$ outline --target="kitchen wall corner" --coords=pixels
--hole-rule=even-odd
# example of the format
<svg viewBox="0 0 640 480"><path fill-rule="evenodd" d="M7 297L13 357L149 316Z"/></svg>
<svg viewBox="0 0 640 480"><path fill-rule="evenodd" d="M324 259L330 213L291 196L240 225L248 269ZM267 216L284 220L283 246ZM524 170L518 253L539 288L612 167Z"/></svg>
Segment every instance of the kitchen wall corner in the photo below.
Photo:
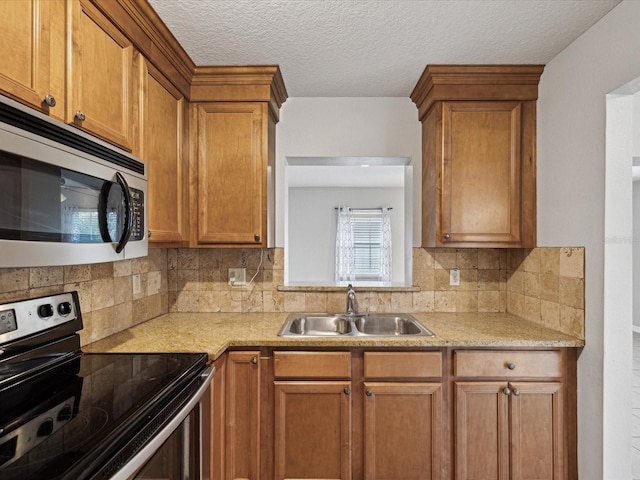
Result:
<svg viewBox="0 0 640 480"><path fill-rule="evenodd" d="M82 346L93 342L134 325L168 312L167 277L167 249L149 250L149 256L130 260L84 265L0 269L0 303L77 290L79 294L84 327L80 334ZM141 290L139 294L133 295L133 275L140 275Z"/></svg>
<svg viewBox="0 0 640 480"><path fill-rule="evenodd" d="M533 322L585 340L585 247L546 247L544 248L509 250L508 255L509 273L507 283L507 312L521 317Z"/></svg>

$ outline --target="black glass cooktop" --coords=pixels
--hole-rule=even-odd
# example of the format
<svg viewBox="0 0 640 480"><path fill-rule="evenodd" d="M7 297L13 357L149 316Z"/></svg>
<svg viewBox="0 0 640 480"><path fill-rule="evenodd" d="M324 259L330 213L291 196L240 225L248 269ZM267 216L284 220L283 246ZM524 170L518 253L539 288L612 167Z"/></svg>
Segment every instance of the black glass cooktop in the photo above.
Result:
<svg viewBox="0 0 640 480"><path fill-rule="evenodd" d="M207 360L206 354L81 354L53 368L0 390L0 480L21 480L90 479L104 460L112 457L118 448L146 425L151 417L168 404L176 401L204 367Z"/></svg>

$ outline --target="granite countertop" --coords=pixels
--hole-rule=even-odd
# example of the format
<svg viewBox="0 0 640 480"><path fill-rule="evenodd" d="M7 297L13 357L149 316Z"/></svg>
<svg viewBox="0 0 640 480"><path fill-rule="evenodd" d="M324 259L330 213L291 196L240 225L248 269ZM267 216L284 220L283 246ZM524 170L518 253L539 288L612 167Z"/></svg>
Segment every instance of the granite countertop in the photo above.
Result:
<svg viewBox="0 0 640 480"><path fill-rule="evenodd" d="M395 347L399 348L438 347L584 347L584 340L543 327L509 314L501 313L412 313L418 320L435 333L435 337L325 337L285 338L277 335L288 314L284 313L168 313L83 347L84 352L207 352L212 361L230 347L339 347Z"/></svg>

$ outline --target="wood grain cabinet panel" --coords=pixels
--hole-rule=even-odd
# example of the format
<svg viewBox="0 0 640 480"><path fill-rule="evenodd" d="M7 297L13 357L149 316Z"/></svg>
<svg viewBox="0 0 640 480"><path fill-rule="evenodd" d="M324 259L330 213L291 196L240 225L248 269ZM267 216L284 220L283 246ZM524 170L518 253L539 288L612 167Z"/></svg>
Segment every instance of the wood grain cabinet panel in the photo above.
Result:
<svg viewBox="0 0 640 480"><path fill-rule="evenodd" d="M422 226L422 245L426 247L534 247L536 243L536 172L535 141L537 87L543 67L532 65L484 65L454 66L439 65L427 67L411 95L419 110L423 137Z"/></svg>
<svg viewBox="0 0 640 480"><path fill-rule="evenodd" d="M569 465L575 457L567 448L575 432L575 424L571 417L575 415L574 406L568 409L565 403L565 389L570 392L573 373L567 374L568 360L562 351L459 350L454 352L454 375L462 380L454 380L454 412L453 425L455 442L454 455L456 479L473 479L554 480L575 478L575 469ZM492 377L497 381L480 381Z"/></svg>
<svg viewBox="0 0 640 480"><path fill-rule="evenodd" d="M308 479L351 479L351 381L276 381L274 385L275 393L275 439L274 444L275 480L310 478Z"/></svg>
<svg viewBox="0 0 640 480"><path fill-rule="evenodd" d="M263 102L218 102L197 104L197 237L195 243L200 244L266 246L267 184L268 136L267 119L267 104Z"/></svg>
<svg viewBox="0 0 640 480"><path fill-rule="evenodd" d="M188 163L184 146L187 137L186 132L187 105L184 97L159 70L143 59L143 68L140 104L140 142L138 154L148 165L148 218L151 235L148 241L159 246L187 246L189 241L188 230Z"/></svg>
<svg viewBox="0 0 640 480"><path fill-rule="evenodd" d="M509 425L508 413L509 409L508 398L502 391L506 387L506 383L494 382L455 382L455 478L461 480L472 479L495 480L509 480Z"/></svg>
<svg viewBox="0 0 640 480"><path fill-rule="evenodd" d="M124 34L114 25L88 0L72 0L70 4L72 14L68 36L71 43L66 82L67 101L66 110L66 121L129 151L133 149L133 116L135 99L134 76L140 76L139 62L134 62L134 47Z"/></svg>
<svg viewBox="0 0 640 480"><path fill-rule="evenodd" d="M448 243L520 243L522 239L520 198L521 168L521 148L522 140L521 123L522 109L521 102L443 102L438 108L442 108L443 151L442 164L441 223L442 238Z"/></svg>
<svg viewBox="0 0 640 480"><path fill-rule="evenodd" d="M563 359L562 352L558 350L548 351L517 351L505 350L501 351L491 350L464 350L454 352L454 374L459 377L500 377L504 378L525 377L561 377L563 373Z"/></svg>
<svg viewBox="0 0 640 480"><path fill-rule="evenodd" d="M0 45L0 89L5 93L13 97L39 109L45 110L47 106L43 103L46 95L50 94L49 86L50 64L50 33L51 29L50 8L51 3L47 0L5 0L0 3L0 29L3 33L4 40Z"/></svg>
<svg viewBox="0 0 640 480"><path fill-rule="evenodd" d="M566 478L563 430L563 405L562 384L558 382L518 382L514 383L492 382L455 382L456 407L455 422L455 468L457 479L475 479L524 480L528 479L555 480Z"/></svg>
<svg viewBox="0 0 640 480"><path fill-rule="evenodd" d="M225 425L225 456L226 480L242 479L255 480L259 479L260 465L260 423L261 419L260 410L260 353L256 351L230 352L227 357L226 364L225 407L226 412Z"/></svg>
<svg viewBox="0 0 640 480"><path fill-rule="evenodd" d="M364 374L365 378L411 378L442 377L442 353L438 351L436 352L364 352Z"/></svg>
<svg viewBox="0 0 640 480"><path fill-rule="evenodd" d="M365 479L404 480L441 479L441 463L442 385L438 383L411 383L365 382L364 418L364 431Z"/></svg>
<svg viewBox="0 0 640 480"><path fill-rule="evenodd" d="M322 352L300 351L288 351L286 352L274 352L274 374L275 378L312 378L319 379L323 378L348 379L351 377L351 356L350 352Z"/></svg>
<svg viewBox="0 0 640 480"><path fill-rule="evenodd" d="M564 400L562 383L556 382L534 382L530 383L520 382L514 382L509 384L511 392L510 400L511 404L511 429L510 433L511 449L511 478L515 480L542 479L559 479L566 478L564 443Z"/></svg>

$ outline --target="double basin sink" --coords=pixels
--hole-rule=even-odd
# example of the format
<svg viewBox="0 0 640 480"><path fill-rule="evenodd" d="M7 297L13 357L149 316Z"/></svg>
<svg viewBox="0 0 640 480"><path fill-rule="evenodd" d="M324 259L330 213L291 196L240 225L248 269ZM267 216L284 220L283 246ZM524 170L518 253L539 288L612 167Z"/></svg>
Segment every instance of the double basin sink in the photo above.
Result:
<svg viewBox="0 0 640 480"><path fill-rule="evenodd" d="M408 314L290 314L277 335L284 337L313 337L336 336L340 337L387 336L411 337L424 336L432 337L436 335L425 327L416 319Z"/></svg>

